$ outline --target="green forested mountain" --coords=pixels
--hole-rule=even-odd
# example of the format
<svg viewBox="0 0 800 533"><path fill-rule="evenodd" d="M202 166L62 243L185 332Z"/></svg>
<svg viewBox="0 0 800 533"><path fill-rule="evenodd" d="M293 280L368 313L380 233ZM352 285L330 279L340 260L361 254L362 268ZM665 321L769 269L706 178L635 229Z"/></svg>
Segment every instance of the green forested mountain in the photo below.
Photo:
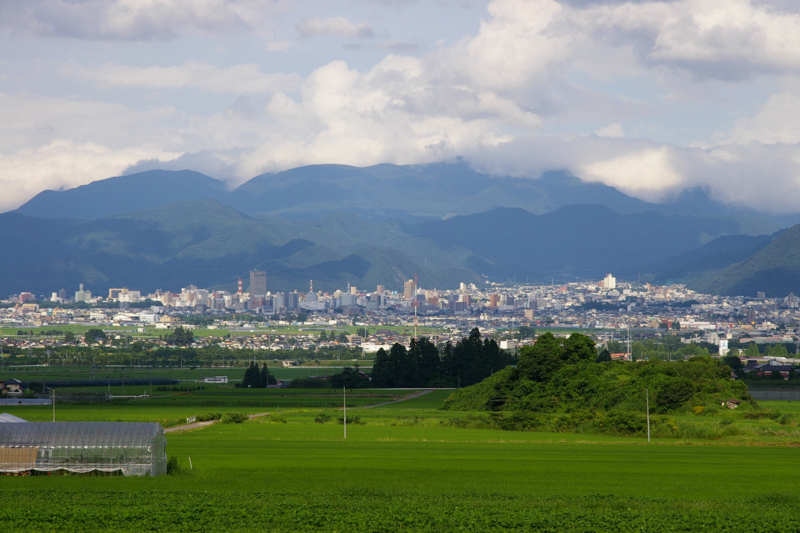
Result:
<svg viewBox="0 0 800 533"><path fill-rule="evenodd" d="M688 285L695 290L717 294L755 296L758 291L765 292L768 297L782 297L791 293L800 294L800 225L796 225L783 232L753 254L744 260L717 271L711 271Z"/></svg>
<svg viewBox="0 0 800 533"><path fill-rule="evenodd" d="M0 247L15 252L11 259L0 263L0 294L27 290L42 294L83 283L95 293L122 286L143 290L177 290L185 285L233 287L235 280L255 268L267 270L270 290L305 289L312 278L317 288L327 290L352 284L366 288L381 284L400 290L403 282L418 273L421 286L444 288L485 280L551 280L598 279L608 271L624 277L648 272L645 265L696 249L710 236L736 233L739 227L733 221L709 217L671 216L655 213L617 214L606 207L591 205L563 207L540 216L521 209L498 208L488 212L414 224L396 221L370 222L352 213L337 212L312 220L291 220L269 215L249 216L214 199L184 201L89 221L41 219L10 212L0 215Z"/></svg>
<svg viewBox="0 0 800 533"><path fill-rule="evenodd" d="M736 233L755 235L769 233L787 225L786 218L724 205L711 199L705 190L688 190L666 203L656 204L629 197L616 189L600 183L588 183L563 172L547 172L535 179L488 175L475 171L467 164L456 162L405 166L385 164L362 168L342 165L312 165L254 177L234 190L228 190L225 183L196 172L155 170L101 180L69 190L42 192L16 210L21 214L43 218L97 219L190 199L215 199L244 213L274 215L293 220L311 220L336 212L346 211L372 221L400 220L407 223L481 213L500 207L519 208L535 214L544 214L565 206L588 204L601 205L621 214L652 212L670 215L722 217L738 225Z"/></svg>
<svg viewBox="0 0 800 533"><path fill-rule="evenodd" d="M730 380L730 368L710 357L694 357L682 362L655 360L636 362L598 362L594 342L586 336L574 334L567 339L558 339L548 332L538 338L535 345L522 348L516 367L508 367L477 384L457 391L446 401L445 408L453 410L483 410L528 413L545 413L582 414L585 422L597 418L596 413L644 413L649 399L651 412L657 414L711 410L717 410L726 399L750 400L746 384Z"/></svg>

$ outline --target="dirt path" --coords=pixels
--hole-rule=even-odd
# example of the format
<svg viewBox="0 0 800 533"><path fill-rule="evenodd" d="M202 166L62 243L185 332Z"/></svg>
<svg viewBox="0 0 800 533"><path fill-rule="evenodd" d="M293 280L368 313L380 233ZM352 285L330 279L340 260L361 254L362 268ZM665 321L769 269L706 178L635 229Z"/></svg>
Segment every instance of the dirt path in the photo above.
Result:
<svg viewBox="0 0 800 533"><path fill-rule="evenodd" d="M215 419L210 421L197 422L178 426L172 427L164 429L165 433L180 431L197 429L211 425L215 423Z"/></svg>
<svg viewBox="0 0 800 533"><path fill-rule="evenodd" d="M431 392L436 389L427 389L422 391L412 394L396 400L360 407L365 409L370 408L378 407L410 400L422 396Z"/></svg>
<svg viewBox="0 0 800 533"><path fill-rule="evenodd" d="M218 420L210 420L212 421L197 422L168 428L164 429L165 433L188 430L199 429L214 424ZM248 415L249 420L255 418L269 415L271 413L265 412L267 413L260 413Z"/></svg>

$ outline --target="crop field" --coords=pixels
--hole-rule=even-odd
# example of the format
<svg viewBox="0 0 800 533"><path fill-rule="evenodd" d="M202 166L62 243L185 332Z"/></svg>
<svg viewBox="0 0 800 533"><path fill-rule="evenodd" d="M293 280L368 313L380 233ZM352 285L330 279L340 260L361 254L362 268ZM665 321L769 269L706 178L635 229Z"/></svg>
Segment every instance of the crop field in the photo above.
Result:
<svg viewBox="0 0 800 533"><path fill-rule="evenodd" d="M242 390L225 388L125 403L56 406L60 420L121 420L136 421L172 419L213 411L270 412L241 424L215 424L202 429L169 433L167 452L181 463L178 474L154 478L58 476L6 477L0 483L0 518L8 531L166 531L500 531L800 531L800 438L759 438L742 445L741 439L654 439L649 446L644 438L564 433L540 433L457 428L452 422L482 415L438 410L450 391L438 390L404 401L373 407L366 406L402 398L416 391L354 391L348 402L346 441L339 406L341 390ZM31 406L4 409L29 420L50 420L51 408ZM741 421L766 428L781 428L777 421L766 419ZM239 405L249 401L273 401L277 407ZM781 402L763 407L790 412ZM337 407L319 406L327 400Z"/></svg>

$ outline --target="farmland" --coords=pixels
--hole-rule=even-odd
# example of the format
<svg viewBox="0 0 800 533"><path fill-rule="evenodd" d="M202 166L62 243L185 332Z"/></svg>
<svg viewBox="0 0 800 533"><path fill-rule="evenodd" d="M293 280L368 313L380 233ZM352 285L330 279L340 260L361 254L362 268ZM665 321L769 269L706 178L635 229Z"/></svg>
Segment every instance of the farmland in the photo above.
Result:
<svg viewBox="0 0 800 533"><path fill-rule="evenodd" d="M0 516L8 530L79 531L95 527L113 531L174 530L374 531L533 530L598 531L683 531L705 529L717 531L787 531L800 529L800 499L796 490L800 475L796 430L768 418L752 420L729 415L735 424L786 434L782 436L735 436L716 439L655 439L649 446L644 438L567 433L543 433L457 428L452 422L482 415L438 410L449 391L435 391L407 401L367 408L415 392L359 390L348 396L348 435L343 439L343 426L336 422L341 391L257 390L222 388L134 401L56 406L59 420L168 420L214 411L271 412L242 424L215 424L204 429L168 434L168 454L181 460L180 474L157 478L57 477L4 478L0 486ZM48 406L5 409L29 420L49 420L53 413ZM793 412L796 404L763 402L762 408ZM713 425L720 420L696 418Z"/></svg>

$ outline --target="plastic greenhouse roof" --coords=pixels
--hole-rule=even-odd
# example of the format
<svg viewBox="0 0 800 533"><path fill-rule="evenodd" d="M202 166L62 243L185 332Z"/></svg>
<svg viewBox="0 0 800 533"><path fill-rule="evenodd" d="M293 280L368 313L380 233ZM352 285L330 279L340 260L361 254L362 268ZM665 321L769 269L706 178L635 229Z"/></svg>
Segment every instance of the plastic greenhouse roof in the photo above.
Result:
<svg viewBox="0 0 800 533"><path fill-rule="evenodd" d="M164 435L162 426L157 423L91 422L38 422L16 423L0 422L0 446L142 446L151 446L156 438Z"/></svg>

